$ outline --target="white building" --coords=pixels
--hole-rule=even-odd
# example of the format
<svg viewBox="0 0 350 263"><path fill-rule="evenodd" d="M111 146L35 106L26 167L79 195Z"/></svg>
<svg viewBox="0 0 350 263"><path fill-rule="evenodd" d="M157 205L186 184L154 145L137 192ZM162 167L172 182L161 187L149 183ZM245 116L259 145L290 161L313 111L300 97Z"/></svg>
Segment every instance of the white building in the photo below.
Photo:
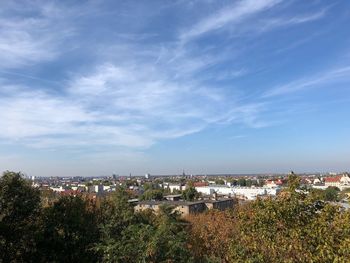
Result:
<svg viewBox="0 0 350 263"><path fill-rule="evenodd" d="M172 194L175 190L180 191L185 190L186 186L181 184L172 184L170 183L166 184L165 182L164 187L165 188L169 188L169 189Z"/></svg>
<svg viewBox="0 0 350 263"><path fill-rule="evenodd" d="M52 186L49 188L55 192L62 192L66 190L62 187L64 186L60 186L58 187L56 186Z"/></svg>
<svg viewBox="0 0 350 263"><path fill-rule="evenodd" d="M341 176L329 177L325 178L325 186L329 187L330 186L338 187L341 190L348 188L350 188L350 178L348 174L344 174Z"/></svg>
<svg viewBox="0 0 350 263"><path fill-rule="evenodd" d="M235 196L239 196L249 200L254 200L259 196L263 196L270 195L275 196L280 191L280 187L232 187L220 185L208 185L210 186L205 186L195 187L197 191L206 195L211 195L215 193L225 195Z"/></svg>

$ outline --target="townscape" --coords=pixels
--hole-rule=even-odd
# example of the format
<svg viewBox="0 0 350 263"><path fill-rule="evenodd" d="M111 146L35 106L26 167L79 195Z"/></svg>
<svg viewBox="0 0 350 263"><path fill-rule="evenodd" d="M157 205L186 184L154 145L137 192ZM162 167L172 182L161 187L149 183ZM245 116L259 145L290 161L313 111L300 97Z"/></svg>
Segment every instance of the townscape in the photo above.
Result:
<svg viewBox="0 0 350 263"><path fill-rule="evenodd" d="M350 192L349 175L345 173L333 175L297 175L292 172L287 175L248 175L244 176L216 175L188 176L184 173L177 176L154 176L147 174L143 177L121 177L115 176L107 177L85 178L81 177L29 178L23 174L6 171L0 178L1 221L0 248L1 262L165 262L252 262L334 262L348 262L350 255L348 243L350 232L350 219L349 198Z"/></svg>
<svg viewBox="0 0 350 263"><path fill-rule="evenodd" d="M186 214L206 210L208 203L201 208L193 209L201 203L210 202L210 207L216 207L220 209L232 208L235 200L242 202L252 201L258 198L276 197L287 184L288 174L269 175L188 175L184 172L179 175L153 176L147 173L143 176L116 176L118 175L95 177L91 178L87 177L45 177L39 178L31 177L32 185L37 188L46 193L48 200L59 196L80 195L85 195L92 199L104 197L116 191L116 189L122 187L127 190L132 198L128 201L135 205L135 209L138 210L149 208L157 210L159 205L166 204L170 204L179 207L186 207L187 210L181 212ZM347 193L350 193L350 177L348 173L308 174L301 175L301 184L304 192L312 190L326 190L333 193L333 197L330 196L331 201L342 201L345 206L348 199ZM186 198L185 193L192 190L197 194L190 198Z"/></svg>

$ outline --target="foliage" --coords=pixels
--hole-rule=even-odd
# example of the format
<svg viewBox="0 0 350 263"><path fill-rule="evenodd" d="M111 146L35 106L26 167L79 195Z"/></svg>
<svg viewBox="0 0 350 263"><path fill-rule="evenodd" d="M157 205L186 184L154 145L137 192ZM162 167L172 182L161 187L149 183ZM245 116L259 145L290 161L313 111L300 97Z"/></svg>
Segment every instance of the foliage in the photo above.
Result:
<svg viewBox="0 0 350 263"><path fill-rule="evenodd" d="M240 186L246 186L246 179L242 178L240 178L237 180L237 184Z"/></svg>
<svg viewBox="0 0 350 263"><path fill-rule="evenodd" d="M338 199L340 199L338 195L340 190L336 187L328 187L328 188L324 190L320 189L310 189L310 196L315 199L325 201L331 201L335 202L340 200Z"/></svg>
<svg viewBox="0 0 350 263"><path fill-rule="evenodd" d="M187 247L187 243L188 235L186 231L186 223L180 220L180 215L175 211L173 211L173 207L163 206L160 210L158 215L153 223L154 231L151 237L150 241L147 246L146 252L147 258L146 262L175 262L190 262L190 253Z"/></svg>
<svg viewBox="0 0 350 263"><path fill-rule="evenodd" d="M102 254L102 262L188 262L189 254L187 247L187 233L184 229L184 225L180 220L178 214L173 212L173 207L162 207L157 216L149 210L135 214L130 206L122 192L120 192L111 200L106 200L107 203L102 204L103 213L100 227L103 234L95 249Z"/></svg>
<svg viewBox="0 0 350 263"><path fill-rule="evenodd" d="M85 262L96 262L97 258L95 254L91 249L99 236L97 225L97 214L94 205L78 196L76 197L69 196L65 197L62 197L51 206L44 209L41 222L41 234L38 242L40 257L43 262L72 262L76 261Z"/></svg>
<svg viewBox="0 0 350 263"><path fill-rule="evenodd" d="M229 262L228 252L234 232L235 222L232 213L219 211L220 210L210 210L205 213L187 216L187 220L191 223L190 236L190 247L194 257L197 262Z"/></svg>
<svg viewBox="0 0 350 263"><path fill-rule="evenodd" d="M37 228L37 223L36 219L40 212L40 196L39 191L31 187L29 182L24 179L22 173L5 172L0 180L0 254L3 258L3 262L30 262L34 261L34 254L36 249L35 239L34 239Z"/></svg>
<svg viewBox="0 0 350 263"><path fill-rule="evenodd" d="M101 236L100 240L95 247L95 250L101 254L103 262L126 262L130 260L129 257L135 254L130 252L130 248L135 247L135 252L138 247L142 246L138 237L144 237L138 233L141 232L147 233L146 229L142 229L137 227L131 227L136 223L136 219L134 216L133 208L128 204L128 195L124 189L119 189L116 193L101 202L99 225ZM132 232L135 235L129 236L129 242L125 242L126 235L130 235Z"/></svg>
<svg viewBox="0 0 350 263"><path fill-rule="evenodd" d="M347 189L343 189L339 194L339 199L344 200L348 200L349 202L350 196L350 188L345 188Z"/></svg>
<svg viewBox="0 0 350 263"><path fill-rule="evenodd" d="M340 192L339 188L335 187L329 187L325 190L324 195L325 202L326 201L337 201L339 200L338 195L339 191Z"/></svg>
<svg viewBox="0 0 350 263"><path fill-rule="evenodd" d="M199 193L197 191L194 187L189 187L183 191L182 194L182 198L187 201L193 201L199 197Z"/></svg>
<svg viewBox="0 0 350 263"><path fill-rule="evenodd" d="M150 189L146 191L145 191L141 197L139 198L142 200L156 200L158 201L163 199L163 191L160 189Z"/></svg>
<svg viewBox="0 0 350 263"><path fill-rule="evenodd" d="M215 184L220 185L225 185L225 181L223 179L219 178L215 180Z"/></svg>
<svg viewBox="0 0 350 263"><path fill-rule="evenodd" d="M350 248L347 244L350 240L350 211L344 211L339 207L320 201L297 190L299 186L299 178L293 174L289 178L289 188L275 199L259 199L253 202L237 206L233 213L222 212L218 211L205 214L192 216L189 220L192 224L190 241L194 250L194 257L197 262L305 262L347 262L350 257ZM215 212L215 217L210 214Z"/></svg>
<svg viewBox="0 0 350 263"><path fill-rule="evenodd" d="M253 202L237 205L234 210L226 211L212 210L202 214L191 215L185 220L170 206L162 206L157 213L148 210L136 213L128 201L130 197L127 191L120 188L113 194L102 199L99 206L96 201L78 196L60 197L42 206L40 195L20 173L6 172L0 180L0 262L149 262L153 263L188 262L218 263L243 262L349 262L350 254L350 212L329 203L338 192L334 187L323 191L312 189L309 194L300 190L299 177L294 174L290 175L287 188L276 198L259 199ZM190 187L183 192L187 200L193 200L196 193L194 187ZM160 191L150 187L149 192L156 191Z"/></svg>

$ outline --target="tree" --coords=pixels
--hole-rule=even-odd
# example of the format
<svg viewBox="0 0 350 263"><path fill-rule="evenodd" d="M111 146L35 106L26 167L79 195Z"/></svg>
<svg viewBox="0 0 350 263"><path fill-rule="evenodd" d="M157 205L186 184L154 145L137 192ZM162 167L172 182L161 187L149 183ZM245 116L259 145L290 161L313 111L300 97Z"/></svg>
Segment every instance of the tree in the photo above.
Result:
<svg viewBox="0 0 350 263"><path fill-rule="evenodd" d="M157 215L150 210L143 211L139 213L134 213L133 209L127 202L125 193L119 192L113 198L106 200L101 205L101 212L102 214L100 226L102 235L100 240L94 249L102 255L102 262L185 262L189 262L190 253L187 248L187 233L185 230L186 224L179 219L179 214L173 211L173 207L162 207Z"/></svg>
<svg viewBox="0 0 350 263"><path fill-rule="evenodd" d="M130 233L130 230L126 229L136 223L136 219L134 215L133 207L128 202L128 195L124 188L118 188L117 191L110 196L105 198L101 203L100 213L98 223L101 235L99 241L94 247L95 251L102 255L102 262L125 262L128 260L127 249L124 248L125 243L120 243L123 241L124 233ZM130 236L130 240L134 240L134 236ZM134 229L132 232L136 234Z"/></svg>
<svg viewBox="0 0 350 263"><path fill-rule="evenodd" d="M335 187L327 187L329 188L325 189L324 194L324 200L327 201L338 201L339 197L338 199L338 193L340 192L339 188Z"/></svg>
<svg viewBox="0 0 350 263"><path fill-rule="evenodd" d="M24 179L22 174L8 171L3 174L0 180L0 252L3 262L30 262L34 261L34 255L36 251L36 242L35 238L37 229L37 219L40 213L40 196L39 191L31 187L30 183Z"/></svg>
<svg viewBox="0 0 350 263"><path fill-rule="evenodd" d="M251 179L247 179L246 181L246 185L247 187L251 187L253 183Z"/></svg>
<svg viewBox="0 0 350 263"><path fill-rule="evenodd" d="M241 186L246 186L246 179L242 178L239 178L237 182L238 185Z"/></svg>
<svg viewBox="0 0 350 263"><path fill-rule="evenodd" d="M280 262L282 258L284 262L345 262L350 254L350 248L343 245L350 240L350 212L344 212L340 208L309 197L302 193L295 191L298 186L298 178L292 174L290 182L289 188L286 192L275 199L258 200L246 205L238 207L234 214L236 223L233 229L234 233L229 253L231 262ZM341 251L338 247L342 247Z"/></svg>
<svg viewBox="0 0 350 263"><path fill-rule="evenodd" d="M163 191L160 189L150 189L146 191L145 191L141 197L140 199L143 200L156 200L158 201L163 199Z"/></svg>
<svg viewBox="0 0 350 263"><path fill-rule="evenodd" d="M187 217L187 220L191 223L189 243L193 255L196 262L229 262L228 253L234 233L235 226L236 226L234 218L231 213L214 209L201 214L193 214Z"/></svg>
<svg viewBox="0 0 350 263"><path fill-rule="evenodd" d="M199 193L197 191L194 187L190 187L186 189L182 192L182 198L187 201L193 201L199 197Z"/></svg>
<svg viewBox="0 0 350 263"><path fill-rule="evenodd" d="M301 262L347 262L350 257L350 249L348 245L350 238L350 211L345 211L341 208L322 201L314 196L309 196L297 190L299 178L293 175L290 181L290 186L280 195L275 198L259 199L255 201L237 206L232 214L221 211L211 211L205 214L192 215L187 219L191 222L190 243L194 258L198 262Z"/></svg>
<svg viewBox="0 0 350 263"><path fill-rule="evenodd" d="M215 184L220 185L225 185L225 181L223 179L219 178L215 180Z"/></svg>
<svg viewBox="0 0 350 263"><path fill-rule="evenodd" d="M149 240L145 253L146 253L146 262L160 262L169 263L182 262L184 263L191 262L191 255L187 245L188 243L188 239L187 226L186 222L181 220L178 212L173 210L173 207L169 206L161 206L158 215L154 221L153 224L155 230Z"/></svg>
<svg viewBox="0 0 350 263"><path fill-rule="evenodd" d="M300 178L298 175L294 174L293 170L289 175L288 178L288 186L287 184L290 193L294 193L296 189L298 189L300 186L301 179Z"/></svg>
<svg viewBox="0 0 350 263"><path fill-rule="evenodd" d="M334 202L339 200L339 197L338 197L340 190L336 187L328 187L328 188L324 190L318 189L310 189L310 198L312 198L315 200L330 201Z"/></svg>
<svg viewBox="0 0 350 263"><path fill-rule="evenodd" d="M343 189L339 194L339 198L342 200L348 200L349 202L350 192L350 188L345 188L347 189Z"/></svg>
<svg viewBox="0 0 350 263"><path fill-rule="evenodd" d="M97 225L97 214L94 205L78 196L65 196L67 197L62 197L51 206L44 209L42 219L41 239L39 243L40 256L43 262L97 262L97 254L92 250L93 244L99 239L99 233Z"/></svg>

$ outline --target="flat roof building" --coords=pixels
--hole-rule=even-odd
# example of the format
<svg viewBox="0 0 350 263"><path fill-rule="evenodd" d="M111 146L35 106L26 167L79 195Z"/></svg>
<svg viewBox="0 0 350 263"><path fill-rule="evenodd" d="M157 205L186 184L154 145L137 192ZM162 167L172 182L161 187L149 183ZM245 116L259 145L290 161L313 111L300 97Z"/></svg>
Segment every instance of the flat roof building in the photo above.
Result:
<svg viewBox="0 0 350 263"><path fill-rule="evenodd" d="M174 210L179 212L183 216L187 216L185 215L200 213L205 211L209 209L214 209L223 210L233 208L234 204L234 199L230 198L224 198L226 199L214 200L204 200L189 202L191 201L171 201L167 200L163 201L142 201L138 202L134 209L138 212L144 210L151 209L157 213L159 211L160 207L166 205L174 207Z"/></svg>

